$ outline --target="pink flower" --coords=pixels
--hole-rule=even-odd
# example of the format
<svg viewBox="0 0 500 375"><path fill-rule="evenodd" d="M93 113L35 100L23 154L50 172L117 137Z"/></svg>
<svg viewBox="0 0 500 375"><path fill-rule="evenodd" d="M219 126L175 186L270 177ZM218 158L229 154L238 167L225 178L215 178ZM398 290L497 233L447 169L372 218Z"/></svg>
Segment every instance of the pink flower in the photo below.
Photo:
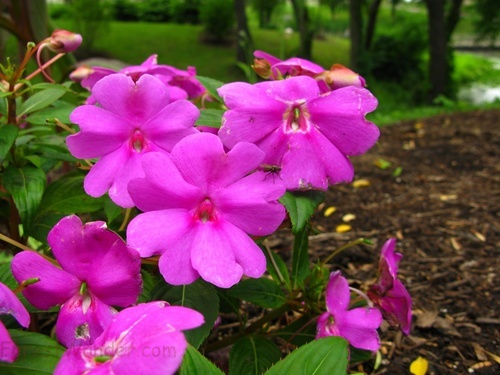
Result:
<svg viewBox="0 0 500 375"><path fill-rule="evenodd" d="M150 302L125 309L118 313L100 336L96 338L92 345L69 348L62 357L55 370L54 375L131 374L166 375L175 373L180 366L188 344L182 331L198 327L204 322L203 316L196 311L185 307L175 306L170 306L165 302Z"/></svg>
<svg viewBox="0 0 500 375"><path fill-rule="evenodd" d="M49 233L48 242L61 268L50 262L34 251L25 251L16 255L12 262L12 273L18 282L33 278L40 278L39 282L28 286L21 292L35 307L45 310L61 304L59 316L56 325L56 337L65 346L87 345L92 343L111 321L116 312L111 306L125 307L135 303L141 291L142 283L140 272L141 261L136 251L128 247L118 235L107 228L105 223L98 221L84 224L76 215L63 218Z"/></svg>
<svg viewBox="0 0 500 375"><path fill-rule="evenodd" d="M285 182L287 189L327 189L328 184L351 181L354 173L352 165L347 156L358 155L367 151L379 138L379 129L365 118L366 113L373 111L377 105L377 101L368 90L352 86L341 88L325 94L320 94L318 86L312 77L300 76L277 81L264 82L253 85L237 82L224 85L219 90L229 110L225 112L222 126L218 133L225 146L230 148L239 142L245 141L254 143L267 153L263 163L281 166L280 178Z"/></svg>
<svg viewBox="0 0 500 375"><path fill-rule="evenodd" d="M272 234L282 222L285 216L285 209L277 200L286 192L279 180L266 179L264 173L251 173L258 168L264 157L264 153L254 145L241 142L226 154L218 137L209 133L200 133L185 138L174 147L170 157L160 153L150 153L143 158L145 178L132 180L129 185L129 192L136 206L144 212L132 220L127 229L127 241L144 257L160 254L159 268L167 283L176 285L192 283L199 277L220 287L227 288L238 282L243 274L257 279L264 273L266 266L265 255L248 235L261 236Z"/></svg>
<svg viewBox="0 0 500 375"><path fill-rule="evenodd" d="M26 328L30 325L30 316L28 312L16 296L7 286L0 282L0 315L7 314L12 315L18 322L22 326ZM8 362L11 363L15 361L18 355L18 348L12 340L7 330L2 322L0 320L0 343L1 347L0 354L0 361Z"/></svg>
<svg viewBox="0 0 500 375"><path fill-rule="evenodd" d="M368 307L362 307L348 310L350 299L350 293L348 283L346 279L342 277L340 271L336 271L331 273L329 281L326 288L326 302L327 312L323 313L318 319L317 332L316 338L331 336L339 336L344 338L355 348L372 351L378 350L380 346L380 340L376 332L382 321L382 315L377 309Z"/></svg>
<svg viewBox="0 0 500 375"><path fill-rule="evenodd" d="M132 207L133 203L127 191L127 185L130 180L144 175L141 164L141 157L152 151L168 153L178 141L187 135L197 133L194 124L200 112L191 102L181 100L170 103L169 89L156 78L150 75L143 75L136 82L124 74L114 74L103 78L94 86L92 93L100 106L84 105L76 108L71 114L71 121L79 125L80 132L67 138L67 144L70 151L76 158L100 158L87 175L84 181L84 187L87 194L94 197L100 197L108 191L110 198L118 205L124 207Z"/></svg>
<svg viewBox="0 0 500 375"><path fill-rule="evenodd" d="M411 326L412 314L411 310L412 300L410 295L402 283L397 278L398 267L402 254L395 252L396 239L392 238L387 241L382 248L379 266L379 273L377 283L371 286L368 292L368 296L381 311L388 322L392 325L399 326L403 333L409 334Z"/></svg>
<svg viewBox="0 0 500 375"><path fill-rule="evenodd" d="M54 52L59 53L66 53L71 52L77 49L81 45L82 41L82 35L78 34L65 30L58 29L53 32L47 43L47 48Z"/></svg>

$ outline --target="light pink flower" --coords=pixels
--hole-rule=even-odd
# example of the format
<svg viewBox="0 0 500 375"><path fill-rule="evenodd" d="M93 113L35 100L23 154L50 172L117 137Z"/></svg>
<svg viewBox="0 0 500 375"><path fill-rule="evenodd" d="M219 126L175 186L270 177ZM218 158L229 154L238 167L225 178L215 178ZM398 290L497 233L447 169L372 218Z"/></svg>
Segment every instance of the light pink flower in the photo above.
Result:
<svg viewBox="0 0 500 375"><path fill-rule="evenodd" d="M16 255L12 262L12 273L18 282L39 277L39 282L26 287L22 292L28 301L36 307L45 310L61 304L61 307L56 325L56 337L66 347L91 344L111 321L116 312L111 306L125 307L135 303L141 291L142 283L140 272L141 263L137 251L128 247L118 235L107 228L105 223L98 221L85 224L84 226L77 216L73 215L64 218L50 231L47 240L61 268L50 262L34 251L25 251Z"/></svg>
<svg viewBox="0 0 500 375"><path fill-rule="evenodd" d="M143 258L160 254L159 268L166 281L175 285L192 283L199 277L220 287L227 288L238 282L244 274L255 279L264 273L266 266L265 255L249 236L265 236L274 232L285 218L285 208L277 201L286 190L279 180L266 179L264 172L250 173L259 168L265 154L253 144L243 143L234 146L230 152L226 153L219 138L210 133L201 133L184 138L174 147L170 157L160 153L149 153L142 160L146 178L132 180L129 185L129 192L136 206L144 212L132 220L127 229L127 242L138 250Z"/></svg>
<svg viewBox="0 0 500 375"><path fill-rule="evenodd" d="M163 375L174 374L180 366L188 344L182 331L198 327L204 322L203 315L196 311L185 307L175 306L170 306L165 302L150 302L125 309L118 313L100 336L96 339L92 345L69 348L62 357L55 370L54 375L71 375L136 374Z"/></svg>
<svg viewBox="0 0 500 375"><path fill-rule="evenodd" d="M339 270L331 273L329 281L327 285L325 294L327 311L320 316L318 321L316 338L331 336L339 336L345 338L353 347L364 350L375 351L380 348L380 340L377 331L382 321L382 315L377 309L368 307L360 307L349 310L350 296L350 292L347 280L342 276Z"/></svg>
<svg viewBox="0 0 500 375"><path fill-rule="evenodd" d="M379 136L379 129L372 123L365 119L365 115L376 108L378 102L367 89L350 86L338 89L321 95L316 81L312 77L300 76L277 81L264 82L253 85L241 82L230 83L221 87L219 91L229 109L223 116L223 124L218 133L225 146L230 148L242 141L254 143L266 153L264 163L281 167L280 177L285 182L287 189L327 189L329 184L352 181L354 171L348 156L363 154L376 142Z"/></svg>
<svg viewBox="0 0 500 375"><path fill-rule="evenodd" d="M16 296L7 286L0 282L0 315L7 314L12 315L22 327L28 328L30 321L30 316L28 312ZM18 355L18 348L12 340L7 330L2 322L0 320L0 361L8 362L11 363L15 361Z"/></svg>
<svg viewBox="0 0 500 375"><path fill-rule="evenodd" d="M124 207L132 207L133 203L127 191L127 184L131 179L144 176L141 164L141 157L152 151L168 153L178 141L187 135L197 133L194 124L200 112L191 102L180 100L170 103L169 89L156 78L150 75L143 75L136 81L124 74L114 74L103 78L94 86L92 92L99 105L84 105L76 108L70 115L71 121L79 125L81 131L67 138L67 144L70 151L75 157L84 159L99 158L84 180L84 187L87 194L94 197L100 197L108 191L110 198L118 205Z"/></svg>
<svg viewBox="0 0 500 375"><path fill-rule="evenodd" d="M384 316L391 325L399 326L402 332L408 335L411 327L412 313L411 308L412 304L412 300L410 295L402 283L397 277L399 263L403 255L395 252L396 239L392 238L387 241L382 248L379 266L379 273L377 282L371 286L368 292L368 296L374 303L376 307L380 309Z"/></svg>

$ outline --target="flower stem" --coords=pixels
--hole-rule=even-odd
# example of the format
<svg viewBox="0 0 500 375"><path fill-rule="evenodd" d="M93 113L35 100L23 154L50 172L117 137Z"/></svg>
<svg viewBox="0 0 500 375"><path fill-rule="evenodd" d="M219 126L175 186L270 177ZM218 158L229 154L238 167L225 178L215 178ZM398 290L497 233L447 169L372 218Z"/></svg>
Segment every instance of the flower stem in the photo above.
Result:
<svg viewBox="0 0 500 375"><path fill-rule="evenodd" d="M10 244L17 247L22 250L25 250L36 251L32 249L15 240L0 233L0 240L1 240Z"/></svg>
<svg viewBox="0 0 500 375"><path fill-rule="evenodd" d="M326 259L321 262L321 266L325 265L332 259L343 251L353 246L355 246L361 244L367 243L367 240L363 238L359 238L357 239L352 241L348 243L341 246L332 252Z"/></svg>

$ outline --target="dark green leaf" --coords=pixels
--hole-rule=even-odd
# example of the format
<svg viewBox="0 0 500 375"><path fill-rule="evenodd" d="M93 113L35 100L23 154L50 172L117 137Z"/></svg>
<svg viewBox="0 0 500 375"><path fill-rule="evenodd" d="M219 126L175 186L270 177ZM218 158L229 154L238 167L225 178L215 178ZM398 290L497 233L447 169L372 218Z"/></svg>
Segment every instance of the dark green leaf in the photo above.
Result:
<svg viewBox="0 0 500 375"><path fill-rule="evenodd" d="M118 206L108 197L106 197L104 204L104 212L106 216L107 222L110 223L119 216L122 212L122 208Z"/></svg>
<svg viewBox="0 0 500 375"><path fill-rule="evenodd" d="M347 371L349 354L347 341L339 337L328 337L313 341L295 350L282 360L278 362L265 373L265 375L300 374L331 375L346 375Z"/></svg>
<svg viewBox="0 0 500 375"><path fill-rule="evenodd" d="M163 300L168 302L172 305L183 306L192 308L198 311L204 315L205 322L201 327L191 330L185 332L188 342L196 348L200 346L203 341L209 334L219 313L219 303L218 296L213 287L200 279L190 285L174 286L170 285L163 282L151 292L150 300Z"/></svg>
<svg viewBox="0 0 500 375"><path fill-rule="evenodd" d="M286 298L280 287L274 281L264 278L257 279L247 279L240 282L228 290L229 295L266 308L278 308L286 302Z"/></svg>
<svg viewBox="0 0 500 375"><path fill-rule="evenodd" d="M1 164L12 146L13 145L18 133L18 128L13 125L8 124L0 127L0 164Z"/></svg>
<svg viewBox="0 0 500 375"><path fill-rule="evenodd" d="M56 118L64 123L70 123L69 117L70 113L74 110L75 107L68 104L49 108L47 108L39 111L27 117L26 120L28 123L38 125L46 125L48 121L46 120L52 120Z"/></svg>
<svg viewBox="0 0 500 375"><path fill-rule="evenodd" d="M184 355L182 364L180 370L180 375L224 375L224 373L192 346L189 345Z"/></svg>
<svg viewBox="0 0 500 375"><path fill-rule="evenodd" d="M13 198L26 232L29 233L36 212L40 204L44 190L46 181L45 173L40 169L30 166L26 166L18 169L10 165L5 171L3 180L5 188L9 191Z"/></svg>
<svg viewBox="0 0 500 375"><path fill-rule="evenodd" d="M305 192L286 192L284 196L279 200L286 208L289 214L292 224L292 232L295 234L301 231L305 226L310 218L314 213L317 207L324 199L324 192L318 191L309 191Z"/></svg>
<svg viewBox="0 0 500 375"><path fill-rule="evenodd" d="M287 342L295 346L301 346L315 339L316 333L316 319L307 315L305 315L287 325L282 329L278 331L278 336L283 339Z"/></svg>
<svg viewBox="0 0 500 375"><path fill-rule="evenodd" d="M143 269L141 269L141 274L143 282L143 285L141 294L138 299L138 303L144 303L148 301L150 296L151 292L158 282L158 278L153 275L149 272Z"/></svg>
<svg viewBox="0 0 500 375"><path fill-rule="evenodd" d="M292 257L292 278L294 287L301 285L304 280L310 273L310 269L308 249L308 233L307 229L303 229L303 230L296 234L294 240L293 252Z"/></svg>
<svg viewBox="0 0 500 375"><path fill-rule="evenodd" d="M66 88L58 86L56 87L50 88L36 93L30 97L24 102L19 106L17 115L18 117L23 115L28 114L47 107L54 102L63 96L66 92Z"/></svg>
<svg viewBox="0 0 500 375"><path fill-rule="evenodd" d="M9 334L19 349L19 353L15 362L11 364L0 362L0 373L3 375L36 375L53 374L55 368L60 359L65 352L65 348L54 340L45 335L37 333L17 330L9 330Z"/></svg>
<svg viewBox="0 0 500 375"><path fill-rule="evenodd" d="M225 112L225 110L217 109L204 109L200 111L200 116L196 122L196 126L206 126L216 128L220 128L222 121L222 116Z"/></svg>
<svg viewBox="0 0 500 375"><path fill-rule="evenodd" d="M222 98L219 95L217 91L218 88L224 85L224 83L220 81L207 77L200 76L196 76L196 77L207 90L210 94L220 102L223 102Z"/></svg>
<svg viewBox="0 0 500 375"><path fill-rule="evenodd" d="M274 363L280 360L281 353L274 343L262 337L247 336L237 341L231 349L229 363L229 375L250 375L261 374L270 367Z"/></svg>

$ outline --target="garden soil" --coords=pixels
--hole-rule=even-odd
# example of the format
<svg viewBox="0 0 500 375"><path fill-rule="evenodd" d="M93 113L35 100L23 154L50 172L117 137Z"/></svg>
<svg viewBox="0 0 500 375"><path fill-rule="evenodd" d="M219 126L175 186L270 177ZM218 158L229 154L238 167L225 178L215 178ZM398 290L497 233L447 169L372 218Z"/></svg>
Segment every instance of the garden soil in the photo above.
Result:
<svg viewBox="0 0 500 375"><path fill-rule="evenodd" d="M413 297L413 319L411 333L407 337L391 327L382 327L382 363L374 370L374 360L352 369L374 374L409 374L410 363L420 356L429 362L428 374L500 374L500 219L500 126L500 110L438 115L431 118L399 123L382 128L379 142L367 154L352 158L356 173L355 184L335 186L327 192L326 201L314 216L313 225L316 233L310 237L311 258L324 259L335 249L360 237L372 240L374 244L351 247L332 260L332 270L341 269L352 285L364 290L374 281L381 246L388 238L396 237L398 241L397 251L403 254L398 275ZM269 241L273 248L281 253L291 249L292 235L280 235Z"/></svg>

